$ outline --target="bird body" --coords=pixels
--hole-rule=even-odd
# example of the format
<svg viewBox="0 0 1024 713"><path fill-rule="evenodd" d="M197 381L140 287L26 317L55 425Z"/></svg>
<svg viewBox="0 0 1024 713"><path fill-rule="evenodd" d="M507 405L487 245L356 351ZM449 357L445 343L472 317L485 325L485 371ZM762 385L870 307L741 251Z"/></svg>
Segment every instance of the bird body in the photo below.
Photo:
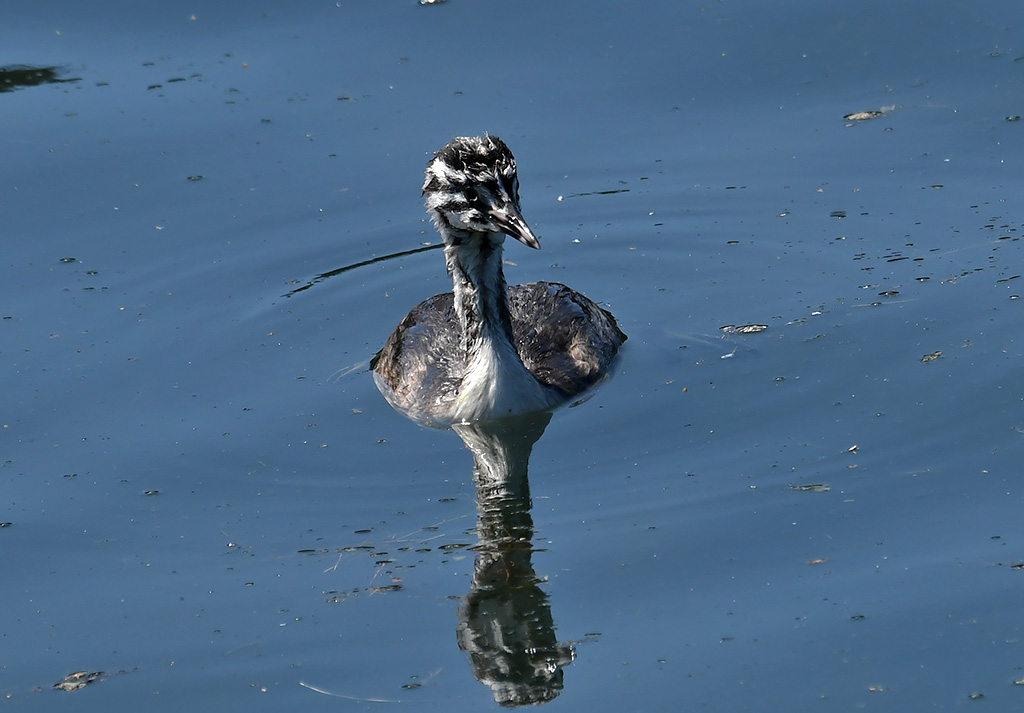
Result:
<svg viewBox="0 0 1024 713"><path fill-rule="evenodd" d="M393 407L416 420L438 426L494 419L549 409L574 397L607 376L619 347L626 339L612 315L578 292L560 284L544 282L507 286L502 269L502 250L506 234L538 250L539 242L521 215L515 159L498 137L456 138L438 153L428 166L423 191L428 210L443 239L447 270L453 281L453 292L437 295L415 307L396 328L371 364L378 387Z"/></svg>

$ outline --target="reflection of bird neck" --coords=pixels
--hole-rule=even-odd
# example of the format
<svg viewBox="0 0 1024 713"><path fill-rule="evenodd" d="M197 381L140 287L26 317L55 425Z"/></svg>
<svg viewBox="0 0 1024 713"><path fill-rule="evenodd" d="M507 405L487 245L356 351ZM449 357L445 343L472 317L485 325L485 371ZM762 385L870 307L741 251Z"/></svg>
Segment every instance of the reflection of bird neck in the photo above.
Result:
<svg viewBox="0 0 1024 713"><path fill-rule="evenodd" d="M491 421L455 424L453 428L473 454L475 466L474 476L477 487L478 501L483 511L486 502L490 507L499 506L501 500L520 500L529 503L528 467L533 446L543 434L553 415L549 410L537 413Z"/></svg>
<svg viewBox="0 0 1024 713"><path fill-rule="evenodd" d="M485 587L509 583L534 581L532 562L533 523L530 511L532 505L528 479L528 467L533 445L543 433L551 417L550 411L497 421L457 425L453 427L473 454L475 465L474 474L479 512L478 533L480 540L477 550L475 585Z"/></svg>

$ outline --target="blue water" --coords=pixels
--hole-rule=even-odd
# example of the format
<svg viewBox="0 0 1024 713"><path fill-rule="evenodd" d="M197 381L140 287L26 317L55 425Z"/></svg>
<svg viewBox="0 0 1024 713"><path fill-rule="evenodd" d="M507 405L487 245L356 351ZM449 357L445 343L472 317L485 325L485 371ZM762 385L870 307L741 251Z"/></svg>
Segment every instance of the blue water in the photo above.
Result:
<svg viewBox="0 0 1024 713"><path fill-rule="evenodd" d="M505 601L509 623L525 622L572 652L548 710L950 710L969 705L1024 709L1022 638L1024 389L1020 380L1024 124L1024 11L1010 0L969 7L954 2L557 4L448 1L442 4L345 2L198 8L178 3L26 6L0 11L0 66L52 67L63 81L0 92L4 155L0 186L0 354L6 395L0 410L0 689L10 710L344 709L486 710L499 708L476 660L459 647L467 601ZM629 336L616 376L584 404L557 412L529 456L529 496L501 513L530 540L501 562L528 572L496 584L475 572L493 544L480 536L473 456L454 432L420 428L389 409L374 387L366 363L412 305L449 287L437 250L388 258L437 241L418 192L427 158L453 135L499 134L517 155L524 213L544 245L540 253L507 245L509 281L563 281L609 307ZM78 691L51 689L75 671L105 674ZM722 326L766 324L758 334L724 334ZM857 111L883 111L868 121L843 120Z"/></svg>

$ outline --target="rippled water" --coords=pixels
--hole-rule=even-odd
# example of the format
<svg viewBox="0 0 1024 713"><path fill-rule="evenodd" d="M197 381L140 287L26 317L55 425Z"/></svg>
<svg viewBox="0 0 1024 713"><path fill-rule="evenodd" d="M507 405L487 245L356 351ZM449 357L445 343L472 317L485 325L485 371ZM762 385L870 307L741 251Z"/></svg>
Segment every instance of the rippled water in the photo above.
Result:
<svg viewBox="0 0 1024 713"><path fill-rule="evenodd" d="M182 708L483 710L502 700L544 700L551 710L948 710L983 699L1003 711L1024 706L1019 603L1023 586L1021 336L1024 17L1017 3L783 3L506 4L249 4L241 9L111 3L4 11L0 114L5 129L0 344L6 396L0 415L1 689L11 710ZM365 368L394 325L420 300L448 288L439 251L418 199L423 165L454 134L497 133L517 153L525 214L545 245L539 253L507 245L509 281L563 281L608 306L630 336L617 375L588 401L511 436L422 429L389 410ZM103 674L69 693L51 688L77 671ZM744 335L721 330L752 323L768 329Z"/></svg>

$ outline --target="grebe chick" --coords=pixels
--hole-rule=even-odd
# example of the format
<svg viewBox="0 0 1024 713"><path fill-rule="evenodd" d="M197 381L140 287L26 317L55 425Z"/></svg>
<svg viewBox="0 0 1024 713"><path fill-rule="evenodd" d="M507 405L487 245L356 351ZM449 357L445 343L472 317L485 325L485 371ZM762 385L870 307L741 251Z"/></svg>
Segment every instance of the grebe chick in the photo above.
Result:
<svg viewBox="0 0 1024 713"><path fill-rule="evenodd" d="M495 419L549 409L578 395L607 376L619 348L626 338L612 315L581 294L561 284L545 282L506 286L502 265L502 248L506 234L537 250L541 244L521 215L516 164L510 149L497 137L458 137L437 152L426 168L423 190L427 211L442 237L447 270L453 282L453 292L437 295L416 306L396 328L371 364L377 386L393 408L422 423L438 426Z"/></svg>

